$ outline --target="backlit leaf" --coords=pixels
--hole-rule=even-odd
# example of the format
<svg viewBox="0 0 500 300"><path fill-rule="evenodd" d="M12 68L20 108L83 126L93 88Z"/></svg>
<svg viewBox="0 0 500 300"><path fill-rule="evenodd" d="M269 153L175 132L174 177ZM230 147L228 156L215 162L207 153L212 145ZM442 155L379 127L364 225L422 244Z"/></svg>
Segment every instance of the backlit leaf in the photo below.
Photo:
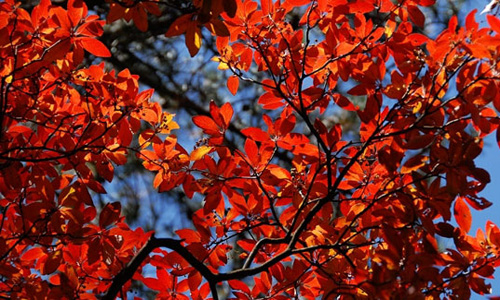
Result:
<svg viewBox="0 0 500 300"><path fill-rule="evenodd" d="M454 207L454 214L455 218L461 229L465 231L465 232L469 232L472 223L472 219L469 207L468 206L462 199L461 197L460 197L456 199Z"/></svg>
<svg viewBox="0 0 500 300"><path fill-rule="evenodd" d="M198 52L201 46L202 41L200 28L197 26L191 26L186 29L185 42L191 56L195 56Z"/></svg>
<svg viewBox="0 0 500 300"><path fill-rule="evenodd" d="M102 229L112 224L118 220L120 216L121 212L121 205L118 201L113 203L109 203L105 205L100 214L99 219L99 225Z"/></svg>
<svg viewBox="0 0 500 300"><path fill-rule="evenodd" d="M85 50L94 55L100 57L109 57L112 55L111 54L107 47L100 41L93 38L85 37L81 37L77 39L77 43L79 43Z"/></svg>
<svg viewBox="0 0 500 300"><path fill-rule="evenodd" d="M213 148L209 146L200 146L191 152L190 157L190 158L192 161L196 161L201 159L207 154L212 151Z"/></svg>
<svg viewBox="0 0 500 300"><path fill-rule="evenodd" d="M233 75L234 76L230 76L227 81L227 86L230 92L234 95L237 93L239 84L239 79L237 76Z"/></svg>

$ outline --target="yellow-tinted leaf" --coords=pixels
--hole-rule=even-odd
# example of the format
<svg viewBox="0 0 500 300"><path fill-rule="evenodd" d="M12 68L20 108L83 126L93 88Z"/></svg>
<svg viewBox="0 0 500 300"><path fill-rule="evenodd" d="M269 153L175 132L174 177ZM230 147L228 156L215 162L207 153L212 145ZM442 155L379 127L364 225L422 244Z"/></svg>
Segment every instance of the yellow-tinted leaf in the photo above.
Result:
<svg viewBox="0 0 500 300"><path fill-rule="evenodd" d="M199 27L195 26L192 26L187 28L185 39L186 45L188 49L191 56L195 56L198 52L201 46L202 42L201 35L201 31Z"/></svg>
<svg viewBox="0 0 500 300"><path fill-rule="evenodd" d="M406 174L419 169L420 168L425 165L425 164L428 159L428 157L419 155L411 158L407 161L401 169L401 173Z"/></svg>
<svg viewBox="0 0 500 300"><path fill-rule="evenodd" d="M228 64L223 61L219 56L215 56L210 60L217 62L219 62L218 69L221 70L225 70L229 69L229 68Z"/></svg>
<svg viewBox="0 0 500 300"><path fill-rule="evenodd" d="M158 117L157 113L153 110L148 108L145 108L140 111L140 115L141 119L153 125L156 125L158 122Z"/></svg>
<svg viewBox="0 0 500 300"><path fill-rule="evenodd" d="M155 133L154 131L150 129L147 129L142 132L141 133L138 138L139 145L141 148L145 148L149 146L152 141L153 137L155 137Z"/></svg>
<svg viewBox="0 0 500 300"><path fill-rule="evenodd" d="M171 114L164 112L163 111L161 118L161 122L158 128L158 132L164 134L169 134L171 130L180 128L179 127L179 125L174 121L173 120L173 116L174 118L175 114Z"/></svg>
<svg viewBox="0 0 500 300"><path fill-rule="evenodd" d="M201 146L196 149L190 154L190 158L192 161L196 161L202 159L206 154L210 152L213 148L209 146Z"/></svg>
<svg viewBox="0 0 500 300"><path fill-rule="evenodd" d="M60 195L59 196L59 204L62 206L68 207L72 207L78 202L77 198L75 194L76 190L73 186L69 186L69 187L64 188Z"/></svg>
<svg viewBox="0 0 500 300"><path fill-rule="evenodd" d="M288 171L278 166L272 166L274 167L269 166L269 169L270 173L278 179L282 180L286 180L290 178L290 175Z"/></svg>

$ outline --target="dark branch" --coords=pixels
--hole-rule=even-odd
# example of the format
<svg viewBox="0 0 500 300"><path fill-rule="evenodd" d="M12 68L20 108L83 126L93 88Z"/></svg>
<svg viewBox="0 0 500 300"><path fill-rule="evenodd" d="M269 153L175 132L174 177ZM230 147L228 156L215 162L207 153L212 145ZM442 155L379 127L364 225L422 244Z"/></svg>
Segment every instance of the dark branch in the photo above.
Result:
<svg viewBox="0 0 500 300"><path fill-rule="evenodd" d="M210 284L212 295L214 300L218 300L218 296L216 288L216 276L200 261L189 252L181 243L183 241L169 238L162 238L158 239L153 234L150 239L146 243L137 254L115 277L110 287L107 292L102 298L104 300L114 300L125 283L131 279L139 267L154 249L164 247L175 251L180 255L206 279Z"/></svg>

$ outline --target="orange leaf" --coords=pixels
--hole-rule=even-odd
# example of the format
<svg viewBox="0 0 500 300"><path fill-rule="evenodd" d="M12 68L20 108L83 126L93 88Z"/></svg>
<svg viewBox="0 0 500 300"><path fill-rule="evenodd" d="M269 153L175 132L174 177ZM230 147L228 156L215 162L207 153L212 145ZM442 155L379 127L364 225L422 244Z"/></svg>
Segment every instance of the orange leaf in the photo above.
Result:
<svg viewBox="0 0 500 300"><path fill-rule="evenodd" d="M466 203L461 199L463 198L458 198L455 202L454 208L454 212L455 218L460 228L466 232L469 232L471 226L472 220L470 210Z"/></svg>
<svg viewBox="0 0 500 300"><path fill-rule="evenodd" d="M487 17L488 24L490 25L491 29L492 29L498 34L500 34L500 18L499 20L496 16L488 14L486 17Z"/></svg>
<svg viewBox="0 0 500 300"><path fill-rule="evenodd" d="M39 247L35 247L30 249L23 254L21 258L24 261L33 261L40 258L44 255L45 255L44 251L40 248Z"/></svg>
<svg viewBox="0 0 500 300"><path fill-rule="evenodd" d="M111 54L107 47L101 42L100 41L93 38L85 37L80 37L75 40L85 49L85 50L94 55L100 57L109 57L112 55Z"/></svg>
<svg viewBox="0 0 500 300"><path fill-rule="evenodd" d="M139 145L141 148L145 148L149 146L152 142L161 143L161 142L157 136L155 135L155 131L151 129L147 129L143 131L142 131L139 136L138 139Z"/></svg>
<svg viewBox="0 0 500 300"><path fill-rule="evenodd" d="M156 125L158 122L158 116L156 112L152 109L147 108L143 108L140 112L140 116L142 120L146 121L152 125Z"/></svg>
<svg viewBox="0 0 500 300"><path fill-rule="evenodd" d="M227 81L227 86L230 92L234 95L236 94L239 86L239 79L237 76L233 75L234 76L230 76Z"/></svg>
<svg viewBox="0 0 500 300"><path fill-rule="evenodd" d="M71 23L73 27L77 26L82 18L83 17L87 15L87 7L85 3L81 0L69 0L67 5L68 11L68 15Z"/></svg>
<svg viewBox="0 0 500 300"><path fill-rule="evenodd" d="M210 117L204 116L194 116L192 120L195 125L202 129L205 134L212 135L220 135L220 129L218 125Z"/></svg>
<svg viewBox="0 0 500 300"><path fill-rule="evenodd" d="M219 112L222 118L223 124L219 124L224 126L222 127L225 129L227 129L229 125L229 124L234 112L232 107L230 103L226 103L221 107Z"/></svg>
<svg viewBox="0 0 500 300"><path fill-rule="evenodd" d="M253 140L249 139L247 139L244 146L245 151L253 166L256 166L258 161L258 149L257 145Z"/></svg>
<svg viewBox="0 0 500 300"><path fill-rule="evenodd" d="M259 128L253 127L249 127L251 128L246 128L242 130L241 131L242 134L254 140L255 141L263 142L271 140L270 139L270 137L268 133Z"/></svg>
<svg viewBox="0 0 500 300"><path fill-rule="evenodd" d="M287 0L286 3L286 4L294 6L302 6L310 3L310 1L308 0Z"/></svg>

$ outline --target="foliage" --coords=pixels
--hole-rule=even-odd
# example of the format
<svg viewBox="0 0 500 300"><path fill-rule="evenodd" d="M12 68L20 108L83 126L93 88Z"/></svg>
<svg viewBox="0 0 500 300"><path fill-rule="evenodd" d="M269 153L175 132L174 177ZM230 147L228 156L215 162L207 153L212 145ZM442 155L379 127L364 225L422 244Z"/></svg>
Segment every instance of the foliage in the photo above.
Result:
<svg viewBox="0 0 500 300"><path fill-rule="evenodd" d="M435 4L432 0L329 1L325 0L249 1L197 0L165 32L167 37L183 35L191 57L197 54L203 42L203 27L216 37L219 69L230 74L225 85L234 96L243 82L263 88L258 102L264 112L261 117L266 127L247 126L238 132L245 138L241 146L228 142L237 105L209 103L208 114L195 116L191 121L205 134L190 152L180 145L172 130L179 129L173 114L163 111L159 103L152 101L153 90L139 91L138 77L127 70L107 72L104 63L83 67L85 53L104 58L113 55L99 39L105 22L90 14L84 1L70 0L65 8L43 0L29 12L10 0L0 3L0 125L0 207L0 293L5 297L125 298L134 280L157 292L158 298L205 299L227 291L230 298L312 299L439 298L470 297L471 290L481 295L491 292L484 280L492 277L500 255L500 229L491 222L473 235L469 233L472 219L470 209L483 210L492 204L478 194L490 180L488 172L473 163L482 151L484 137L498 130L500 18L488 14L488 28L480 28L472 11L461 29L453 16L445 30L434 39L415 31L426 23L421 7ZM180 188L189 198L203 197L203 207L192 214L193 227L177 230L178 239L155 237L154 232L131 228L124 222L120 202L108 203L98 213L92 198L107 191L97 178L112 182L116 167L126 163L132 153L154 177L152 186L162 192ZM161 1L116 1L111 1L108 22L123 18L146 32L148 13L159 16ZM347 110L360 119L355 138L342 124L332 121L331 114ZM298 25L288 21L288 15L300 12ZM238 257L243 265L227 265ZM341 85L350 87L346 94L337 89Z"/></svg>

